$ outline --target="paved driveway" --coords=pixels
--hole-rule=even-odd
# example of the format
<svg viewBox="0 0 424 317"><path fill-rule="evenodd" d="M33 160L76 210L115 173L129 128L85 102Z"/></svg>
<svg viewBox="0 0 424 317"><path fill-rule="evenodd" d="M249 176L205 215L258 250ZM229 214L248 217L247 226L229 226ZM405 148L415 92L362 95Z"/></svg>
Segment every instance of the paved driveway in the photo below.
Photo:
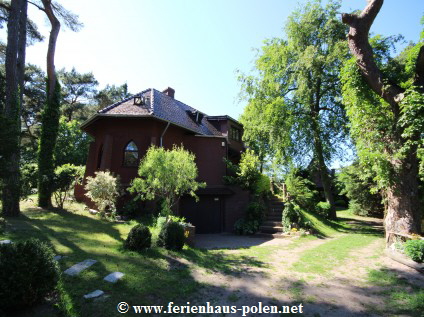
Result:
<svg viewBox="0 0 424 317"><path fill-rule="evenodd" d="M220 233L216 234L196 234L195 239L195 247L205 249L215 249L228 248L232 249L263 245L287 244L290 239L282 239L272 238L257 236L243 236L227 233Z"/></svg>

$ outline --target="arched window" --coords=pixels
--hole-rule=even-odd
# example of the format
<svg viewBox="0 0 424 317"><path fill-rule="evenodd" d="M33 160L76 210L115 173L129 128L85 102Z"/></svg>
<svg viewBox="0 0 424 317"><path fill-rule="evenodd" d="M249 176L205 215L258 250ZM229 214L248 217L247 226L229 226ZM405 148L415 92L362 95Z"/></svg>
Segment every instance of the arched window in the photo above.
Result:
<svg viewBox="0 0 424 317"><path fill-rule="evenodd" d="M137 166L138 164L138 149L134 141L130 141L126 146L124 150L124 166L128 166L130 167Z"/></svg>

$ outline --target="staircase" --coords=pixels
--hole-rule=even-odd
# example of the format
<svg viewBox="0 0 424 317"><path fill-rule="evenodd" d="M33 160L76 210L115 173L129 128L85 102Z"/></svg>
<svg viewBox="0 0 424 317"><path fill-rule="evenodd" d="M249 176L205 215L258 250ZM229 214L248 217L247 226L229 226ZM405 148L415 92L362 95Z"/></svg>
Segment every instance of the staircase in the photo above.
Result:
<svg viewBox="0 0 424 317"><path fill-rule="evenodd" d="M269 235L278 234L278 235L283 232L283 228L281 223L282 219L282 213L284 206L284 202L274 195L270 200L268 204L268 211L262 224L259 229L260 233Z"/></svg>

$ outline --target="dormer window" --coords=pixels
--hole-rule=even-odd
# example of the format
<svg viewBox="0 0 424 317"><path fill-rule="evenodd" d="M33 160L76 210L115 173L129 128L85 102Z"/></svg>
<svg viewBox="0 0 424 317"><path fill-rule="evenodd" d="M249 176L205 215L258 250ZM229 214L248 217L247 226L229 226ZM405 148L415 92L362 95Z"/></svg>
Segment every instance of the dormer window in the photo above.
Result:
<svg viewBox="0 0 424 317"><path fill-rule="evenodd" d="M134 141L130 141L126 146L124 150L124 160L123 165L127 167L137 167L138 165L138 149Z"/></svg>
<svg viewBox="0 0 424 317"><path fill-rule="evenodd" d="M135 96L134 99L134 105L142 105L144 104L143 99L143 97L141 96Z"/></svg>
<svg viewBox="0 0 424 317"><path fill-rule="evenodd" d="M194 121L198 124L200 124L204 116L204 114L196 110L186 110L187 113L193 121Z"/></svg>

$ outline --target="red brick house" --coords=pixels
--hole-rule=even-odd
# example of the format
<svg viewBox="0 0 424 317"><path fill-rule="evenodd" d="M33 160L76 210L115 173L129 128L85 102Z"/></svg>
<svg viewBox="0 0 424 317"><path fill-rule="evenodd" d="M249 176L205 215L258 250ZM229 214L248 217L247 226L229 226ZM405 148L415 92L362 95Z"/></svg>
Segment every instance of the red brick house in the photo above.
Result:
<svg viewBox="0 0 424 317"><path fill-rule="evenodd" d="M139 161L151 145L162 146L169 149L174 145L183 145L186 149L195 154L199 175L198 180L206 182L207 186L197 192L200 201L196 202L190 197L182 197L179 204L178 212L190 222L195 225L197 233L209 233L227 231L232 231L234 223L237 219L243 216L248 199L248 193L235 186L229 186L225 185L223 178L227 173L224 157L238 163L244 147L241 138L243 129L240 123L228 116L209 116L179 101L174 98L175 92L171 87L162 92L155 89L148 89L117 103L104 108L84 123L81 128L95 139L90 145L85 176L92 176L98 170L109 170L119 175L123 186L128 186L133 178L137 177L137 168ZM89 203L82 187L77 187L75 193L77 199Z"/></svg>

